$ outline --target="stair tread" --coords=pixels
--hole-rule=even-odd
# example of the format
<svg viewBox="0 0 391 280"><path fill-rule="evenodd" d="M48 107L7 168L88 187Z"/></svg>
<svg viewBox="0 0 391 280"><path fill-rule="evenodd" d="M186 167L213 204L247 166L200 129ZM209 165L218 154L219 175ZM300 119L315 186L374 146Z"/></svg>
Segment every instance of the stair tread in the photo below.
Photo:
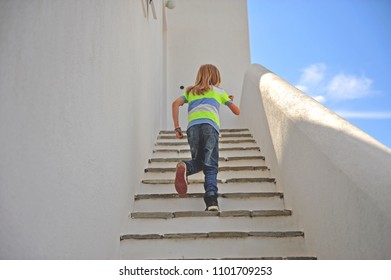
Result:
<svg viewBox="0 0 391 280"><path fill-rule="evenodd" d="M251 138L252 139L234 139L236 140L229 139L231 140L224 139L220 139L219 142L221 144L229 144L248 143L256 143L256 141L255 140ZM155 144L155 146L160 146L165 145L169 146L188 145L188 142L184 141L157 141Z"/></svg>
<svg viewBox="0 0 391 280"><path fill-rule="evenodd" d="M189 260L194 259L228 259L269 259L308 258L315 259L314 255L306 251L303 237L289 237L281 238L259 237L247 237L243 238L201 238L141 239L130 239L121 241L121 257L124 259L185 259Z"/></svg>
<svg viewBox="0 0 391 280"><path fill-rule="evenodd" d="M264 182L275 182L275 178L265 177L255 177L253 178L232 178L223 180L221 179L217 179L218 183L222 184L231 183L243 183ZM175 179L146 179L141 181L144 184L174 184ZM199 184L204 182L204 180L202 179L189 179L189 184Z"/></svg>
<svg viewBox="0 0 391 280"><path fill-rule="evenodd" d="M188 193L184 196L179 196L179 194L175 193L164 193L162 194L136 194L135 196L135 200L148 199L170 199L177 198L181 199L192 198L202 198L204 197L204 193ZM219 192L218 197L225 198L244 198L265 197L277 197L275 196L282 198L284 193L278 192L237 192L235 193L220 193Z"/></svg>
<svg viewBox="0 0 391 280"><path fill-rule="evenodd" d="M268 167L266 166L220 166L218 170L220 171L218 172L225 171L249 171L264 170L268 170ZM174 172L176 171L176 167L149 167L144 170L145 173L159 173Z"/></svg>
<svg viewBox="0 0 391 280"><path fill-rule="evenodd" d="M157 212L194 211L205 210L205 205L204 200L200 197L191 197L187 198L155 199L145 199L135 200L134 207L134 212ZM222 211L229 210L282 210L285 208L283 199L279 196L274 196L264 197L260 196L245 199L239 198L219 198L218 200L219 206Z"/></svg>
<svg viewBox="0 0 391 280"><path fill-rule="evenodd" d="M249 147L231 147L219 148L219 152L230 151L242 151L246 150L255 151L253 150L259 151L261 150L260 147L256 146L251 146ZM153 150L153 153L162 152L168 152L189 153L191 149L187 148L182 149L168 148L158 148Z"/></svg>
<svg viewBox="0 0 391 280"><path fill-rule="evenodd" d="M317 260L317 257L313 256L282 256L278 257L241 257L221 258L206 258L190 259L186 259L189 260ZM174 259L166 259L169 260L176 260Z"/></svg>
<svg viewBox="0 0 391 280"><path fill-rule="evenodd" d="M170 157L155 157L148 160L149 163L158 162L177 162L189 160L191 159L190 155L187 157L176 157L178 156ZM219 157L219 161L229 161L248 160L265 160L265 157L263 156L229 156L225 157Z"/></svg>
<svg viewBox="0 0 391 280"><path fill-rule="evenodd" d="M236 133L249 132L249 129L247 128L236 128L232 129L228 128L221 128L220 131L220 133ZM166 134L175 134L175 131L173 130L161 130L159 133L159 135ZM183 133L186 134L185 130Z"/></svg>
<svg viewBox="0 0 391 280"><path fill-rule="evenodd" d="M293 211L284 209L285 210L237 210L215 211L192 211L154 212L134 212L130 214L133 219L169 219L173 218L204 217L258 217L265 217L286 216L290 216Z"/></svg>
<svg viewBox="0 0 391 280"><path fill-rule="evenodd" d="M183 233L168 233L160 234L156 233L148 234L127 234L121 235L120 240L135 239L170 239L174 238L178 239L197 238L235 238L258 237L272 237L276 238L293 237L304 237L304 232L300 231L252 231L248 232L244 231L217 231L213 232L205 232Z"/></svg>
<svg viewBox="0 0 391 280"><path fill-rule="evenodd" d="M250 138L254 137L250 134L248 133L238 133L234 134L220 134L220 138L236 138L234 137L241 138ZM177 140L176 136L173 134L162 134L164 135L160 135L156 138L159 140L164 139ZM187 139L187 135L185 134L184 134L182 139Z"/></svg>

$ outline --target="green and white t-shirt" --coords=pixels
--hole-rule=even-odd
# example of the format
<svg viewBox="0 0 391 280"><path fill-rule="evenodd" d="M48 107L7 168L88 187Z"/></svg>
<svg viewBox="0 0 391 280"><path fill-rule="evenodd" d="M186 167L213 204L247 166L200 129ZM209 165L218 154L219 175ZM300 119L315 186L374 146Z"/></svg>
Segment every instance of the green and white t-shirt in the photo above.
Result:
<svg viewBox="0 0 391 280"><path fill-rule="evenodd" d="M220 88L213 86L211 89L203 94L199 95L192 93L185 93L181 96L187 104L188 102L188 128L195 125L200 124L206 123L210 124L219 132L220 125L219 114L219 109L221 104L230 105L232 101L224 90Z"/></svg>

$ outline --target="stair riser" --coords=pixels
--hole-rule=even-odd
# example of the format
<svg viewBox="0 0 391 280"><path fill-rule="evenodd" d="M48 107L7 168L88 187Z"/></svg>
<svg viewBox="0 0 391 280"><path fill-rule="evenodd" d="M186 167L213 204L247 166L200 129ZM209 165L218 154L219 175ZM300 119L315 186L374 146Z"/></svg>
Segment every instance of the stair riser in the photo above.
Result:
<svg viewBox="0 0 391 280"><path fill-rule="evenodd" d="M220 139L252 139L252 135L247 133L243 133L229 134L224 133L219 135ZM157 138L157 140L162 141L174 140L178 140L177 139L175 135L159 135ZM182 139L187 139L187 135L185 134L184 134Z"/></svg>
<svg viewBox="0 0 391 280"><path fill-rule="evenodd" d="M267 171L269 170L267 166L223 166L219 165L218 170L220 172L233 172L258 171ZM151 173L155 174L160 173L175 173L176 171L176 167L161 167L163 166L153 167L149 166L143 171L146 173Z"/></svg>
<svg viewBox="0 0 391 280"><path fill-rule="evenodd" d="M306 254L304 247L304 237L274 238L248 237L246 238L229 238L187 239L127 240L121 241L121 255L123 259L209 259L232 258L271 257L302 256Z"/></svg>
<svg viewBox="0 0 391 280"><path fill-rule="evenodd" d="M211 232L218 231L235 231L239 229L242 231L293 231L297 229L290 216L280 216L278 217L258 217L254 218L246 217L192 217L181 218L161 219L131 219L131 223L128 223L127 231L137 234L142 234L155 233L160 234L176 232L181 231L179 232L188 233L200 231L200 225L204 228Z"/></svg>
<svg viewBox="0 0 391 280"><path fill-rule="evenodd" d="M266 177L270 177L270 171L268 170L265 171L261 170L255 170L253 171L219 171L218 174L218 179L224 180L232 178L253 178ZM159 173L153 172L148 172L143 175L145 180L156 179L174 179L175 177L175 172L163 172ZM203 180L205 175L201 172L198 173L190 176L189 177L190 180Z"/></svg>
<svg viewBox="0 0 391 280"><path fill-rule="evenodd" d="M230 134L232 135L237 134L250 133L249 129L245 128L229 129L231 128L220 128L220 134ZM159 132L159 135L175 135L175 132L172 130L163 130ZM183 132L186 136L186 129L183 129Z"/></svg>
<svg viewBox="0 0 391 280"><path fill-rule="evenodd" d="M255 142L254 138L249 134L234 134L236 135L230 134L224 134L220 135L219 140L220 142L231 141L235 141L235 142L239 141L244 142ZM178 139L174 136L164 135L162 135L157 137L156 143L164 142L175 143L188 143L188 140L186 135L185 134L183 139Z"/></svg>
<svg viewBox="0 0 391 280"><path fill-rule="evenodd" d="M265 161L261 159L252 159L248 160L232 160L228 161L220 160L219 163L219 167L244 166L265 166ZM148 164L148 168L175 168L177 163L178 162L150 162L152 163Z"/></svg>
<svg viewBox="0 0 391 280"><path fill-rule="evenodd" d="M164 147L160 148L161 147L155 147L157 148L153 149L153 153L158 152L173 152L184 153L188 153L190 152L190 148L189 147L182 149L178 149L175 147L170 147L172 146L168 147ZM243 146L239 147L227 147L223 148L219 147L219 151L221 152L230 151L240 151L245 150L260 151L260 147L256 146L252 147L248 147Z"/></svg>
<svg viewBox="0 0 391 280"><path fill-rule="evenodd" d="M274 183L266 182L260 183L248 183L226 184L218 184L219 191L223 193L250 192L276 192L276 186ZM173 184L158 184L154 185L142 184L136 190L137 194L147 194L154 193L158 194L171 193L175 192L175 188ZM195 193L199 193L204 192L204 186L201 184L189 184L188 187L188 192Z"/></svg>
<svg viewBox="0 0 391 280"><path fill-rule="evenodd" d="M160 141L155 144L155 149L189 149L189 145L188 143L183 141L177 142L172 142ZM219 143L219 148L230 148L234 147L238 148L249 147L259 147L257 143L251 141L245 142L242 138L242 142L234 143L229 143L227 142L231 140L221 140Z"/></svg>
<svg viewBox="0 0 391 280"><path fill-rule="evenodd" d="M252 156L262 156L261 152L258 150L229 150L227 151L221 151L219 152L219 156L221 159L229 157L236 157L241 156L239 157ZM182 152L178 153L177 151L165 152L161 152L157 151L153 153L152 158L185 158L190 160L191 156L190 152Z"/></svg>
<svg viewBox="0 0 391 280"><path fill-rule="evenodd" d="M176 199L148 199L135 201L134 212L142 212L146 211L153 212L163 212L186 211L197 211L205 209L205 204L202 198L178 198ZM242 209L251 210L280 210L284 209L283 199L277 197L272 197L268 198L235 199L221 198L218 199L220 209L225 211L232 210L244 210Z"/></svg>

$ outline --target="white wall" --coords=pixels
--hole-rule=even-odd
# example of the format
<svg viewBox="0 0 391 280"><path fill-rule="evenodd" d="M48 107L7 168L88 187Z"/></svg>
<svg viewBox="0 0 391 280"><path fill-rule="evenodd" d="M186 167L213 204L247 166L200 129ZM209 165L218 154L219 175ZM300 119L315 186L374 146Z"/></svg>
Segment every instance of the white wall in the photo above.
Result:
<svg viewBox="0 0 391 280"><path fill-rule="evenodd" d="M86 1L12 0L0 2L0 223L0 259L109 259L118 257L119 241L122 226L131 207L131 197L134 185L138 183L158 130L161 126L163 50L163 30L162 1L156 1L158 20L144 17L141 1L118 0Z"/></svg>
<svg viewBox="0 0 391 280"><path fill-rule="evenodd" d="M391 150L280 78L259 65L253 65L247 70L242 99L242 121L248 123L264 151L275 174L279 188L284 191L286 207L293 210L294 217L305 232L306 243L310 251L320 259L391 259ZM254 119L254 111L258 105L258 111Z"/></svg>
<svg viewBox="0 0 391 280"><path fill-rule="evenodd" d="M184 92L178 87L193 85L200 65L205 64L214 64L219 68L222 78L222 87L229 93L235 96L235 102L239 105L243 79L243 74L250 63L249 34L248 29L247 0L198 0L194 1L184 0L177 0L175 9L167 11L167 36L168 40L167 53L168 60L167 69L168 74L167 89L167 116L166 129L172 129L173 125L171 113L171 103ZM228 109L221 107L221 119L221 127L230 127L239 126L237 119ZM187 104L180 110L180 123L183 130L187 127Z"/></svg>

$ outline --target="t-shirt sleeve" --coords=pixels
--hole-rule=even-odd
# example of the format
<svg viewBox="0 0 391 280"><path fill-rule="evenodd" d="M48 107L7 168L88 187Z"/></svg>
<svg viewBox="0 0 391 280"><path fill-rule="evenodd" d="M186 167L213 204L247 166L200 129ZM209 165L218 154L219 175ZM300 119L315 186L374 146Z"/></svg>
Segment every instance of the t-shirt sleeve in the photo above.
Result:
<svg viewBox="0 0 391 280"><path fill-rule="evenodd" d="M229 97L227 93L225 91L221 94L221 98L222 104L224 104L228 106L229 105L233 102Z"/></svg>
<svg viewBox="0 0 391 280"><path fill-rule="evenodd" d="M187 94L185 91L181 97L184 101L186 103L188 103L188 99Z"/></svg>

